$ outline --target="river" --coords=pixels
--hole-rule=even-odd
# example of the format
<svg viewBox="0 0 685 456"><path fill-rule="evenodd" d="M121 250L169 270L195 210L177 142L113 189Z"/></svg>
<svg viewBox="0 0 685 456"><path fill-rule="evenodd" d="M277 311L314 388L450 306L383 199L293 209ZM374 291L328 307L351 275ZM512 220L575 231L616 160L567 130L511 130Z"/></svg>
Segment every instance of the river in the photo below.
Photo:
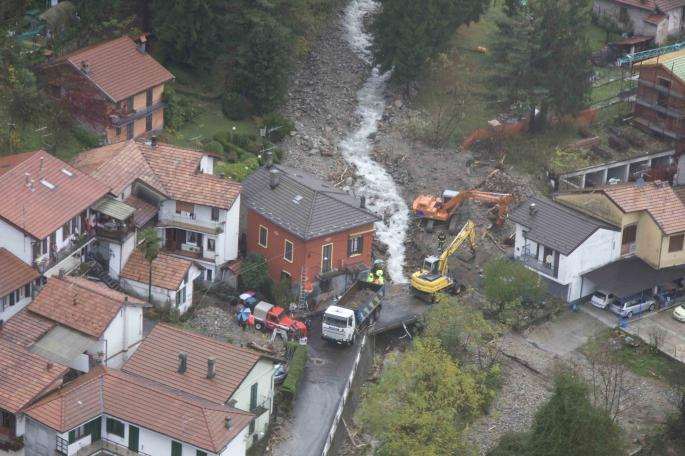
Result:
<svg viewBox="0 0 685 456"><path fill-rule="evenodd" d="M396 283L406 283L407 279L404 273L405 255L405 248L404 244L409 221L409 210L390 174L378 163L371 158L373 146L371 136L375 134L386 107L384 92L390 73L381 73L378 67L373 67L370 76L357 94L357 103L356 114L360 121L360 125L339 143L339 148L345 161L356 167L358 180L356 190L358 195L366 197L368 208L384 218L376 224L376 236L387 248L387 257L386 268L391 280ZM355 53L366 62L371 63L370 47L373 38L365 29L364 24L365 18L374 13L380 5L374 0L352 0L346 8L344 22L348 43Z"/></svg>

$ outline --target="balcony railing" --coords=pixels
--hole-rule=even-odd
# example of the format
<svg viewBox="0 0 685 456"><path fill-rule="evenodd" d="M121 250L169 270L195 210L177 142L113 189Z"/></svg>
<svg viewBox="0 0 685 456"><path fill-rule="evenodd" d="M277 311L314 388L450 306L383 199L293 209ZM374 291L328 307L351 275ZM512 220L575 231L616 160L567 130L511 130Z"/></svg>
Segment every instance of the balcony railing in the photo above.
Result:
<svg viewBox="0 0 685 456"><path fill-rule="evenodd" d="M34 259L33 266L41 270L45 271L54 267L81 249L93 240L94 240L94 233L90 233L84 232L84 233L73 239L64 247L60 250L54 253L44 254Z"/></svg>
<svg viewBox="0 0 685 456"><path fill-rule="evenodd" d="M95 227L95 233L97 237L118 241L122 241L135 231L135 227L133 224L129 224L123 227L114 225L99 225Z"/></svg>
<svg viewBox="0 0 685 456"><path fill-rule="evenodd" d="M545 274L553 277L557 277L557 271L553 264L548 263L540 260L533 254L525 250L520 259L524 264L536 270Z"/></svg>
<svg viewBox="0 0 685 456"><path fill-rule="evenodd" d="M157 226L176 226L187 229L191 231L197 231L212 234L218 234L223 232L224 222L207 220L201 220L194 216L190 216L179 214L166 214L160 215L160 219Z"/></svg>
<svg viewBox="0 0 685 456"><path fill-rule="evenodd" d="M654 89L659 92L667 94L671 97L683 100L685 100L685 96L682 95L674 90L659 84L643 79L638 79L638 85L648 87Z"/></svg>
<svg viewBox="0 0 685 456"><path fill-rule="evenodd" d="M80 449L76 452L75 456L107 455L130 456L152 456L150 454L138 451L133 451L122 445L113 442L104 438L103 438L87 446Z"/></svg>
<svg viewBox="0 0 685 456"><path fill-rule="evenodd" d="M112 121L112 125L116 127L121 127L131 123L141 118L145 117L153 112L165 107L165 102L159 102L149 106L135 111L130 113L120 114L115 114L111 116Z"/></svg>
<svg viewBox="0 0 685 456"><path fill-rule="evenodd" d="M652 100L642 97L636 97L636 104L649 108L662 113L668 116L672 117L676 119L681 119L685 118L685 113L681 110L670 109L670 108L659 105L656 101Z"/></svg>

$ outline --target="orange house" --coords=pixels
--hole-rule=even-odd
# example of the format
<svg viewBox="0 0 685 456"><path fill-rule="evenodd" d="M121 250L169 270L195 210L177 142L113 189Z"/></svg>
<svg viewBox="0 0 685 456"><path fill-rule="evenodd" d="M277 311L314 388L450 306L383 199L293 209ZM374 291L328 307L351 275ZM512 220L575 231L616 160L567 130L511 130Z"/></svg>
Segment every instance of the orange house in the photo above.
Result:
<svg viewBox="0 0 685 456"><path fill-rule="evenodd" d="M161 130L164 126L164 110L163 95L165 83L172 81L174 76L145 51L145 42L135 42L127 36L119 38L75 51L42 65L39 70L40 76L47 86L51 95L60 100L67 111L102 135L108 144L138 137L148 132Z"/></svg>
<svg viewBox="0 0 685 456"><path fill-rule="evenodd" d="M243 182L244 205L247 209L247 222L246 226L247 252L259 254L266 258L270 275L273 280L290 280L293 286L308 282L321 291L342 291L370 268L372 260L372 245L374 237L374 223L381 219L366 209L363 201L302 171L280 165L267 165L257 171Z"/></svg>

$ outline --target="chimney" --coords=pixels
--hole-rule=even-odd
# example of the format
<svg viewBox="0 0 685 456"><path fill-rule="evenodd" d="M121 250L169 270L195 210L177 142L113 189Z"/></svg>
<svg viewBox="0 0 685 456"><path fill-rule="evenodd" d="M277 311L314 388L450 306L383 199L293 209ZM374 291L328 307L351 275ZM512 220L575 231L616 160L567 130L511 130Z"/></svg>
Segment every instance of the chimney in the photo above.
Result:
<svg viewBox="0 0 685 456"><path fill-rule="evenodd" d="M360 208L362 209L366 209L366 200L365 196L361 196L360 199Z"/></svg>
<svg viewBox="0 0 685 456"><path fill-rule="evenodd" d="M157 137L156 135L152 135L150 141L151 148L152 147L156 147L158 142L157 141Z"/></svg>
<svg viewBox="0 0 685 456"><path fill-rule="evenodd" d="M178 356L179 360L178 373L182 373L186 372L187 368L187 353L183 352L180 352Z"/></svg>
<svg viewBox="0 0 685 456"><path fill-rule="evenodd" d="M280 172L276 169L270 169L269 172L269 184L272 190L279 186L280 180Z"/></svg>
<svg viewBox="0 0 685 456"><path fill-rule="evenodd" d="M50 371L53 367L54 366L52 361L48 361L46 365L47 370Z"/></svg>
<svg viewBox="0 0 685 456"><path fill-rule="evenodd" d="M232 427L232 418L230 417L226 417L224 421L225 428L230 430Z"/></svg>
<svg viewBox="0 0 685 456"><path fill-rule="evenodd" d="M83 60L81 63L81 70L84 74L89 75L90 73L90 67L87 61Z"/></svg>
<svg viewBox="0 0 685 456"><path fill-rule="evenodd" d="M25 182L26 186L30 188L31 186L30 177L30 173L26 172L28 173L25 173Z"/></svg>
<svg viewBox="0 0 685 456"><path fill-rule="evenodd" d="M147 35L143 33L136 41L136 43L138 47L138 51L142 53L146 53L146 47Z"/></svg>
<svg viewBox="0 0 685 456"><path fill-rule="evenodd" d="M40 175L42 175L44 168L44 157L41 156L40 159L40 166L39 171L40 169Z"/></svg>
<svg viewBox="0 0 685 456"><path fill-rule="evenodd" d="M535 203L530 203L529 207L529 211L530 215L535 215L537 212L537 208Z"/></svg>
<svg viewBox="0 0 685 456"><path fill-rule="evenodd" d="M58 275L59 279L64 279L65 274L65 270L62 268L60 268L58 272Z"/></svg>
<svg viewBox="0 0 685 456"><path fill-rule="evenodd" d="M207 378L210 379L214 378L216 374L216 368L215 370L216 364L216 359L213 357L209 357L207 363Z"/></svg>
<svg viewBox="0 0 685 456"><path fill-rule="evenodd" d="M273 164L273 154L271 151L267 151L266 156L266 168L268 169L272 168Z"/></svg>

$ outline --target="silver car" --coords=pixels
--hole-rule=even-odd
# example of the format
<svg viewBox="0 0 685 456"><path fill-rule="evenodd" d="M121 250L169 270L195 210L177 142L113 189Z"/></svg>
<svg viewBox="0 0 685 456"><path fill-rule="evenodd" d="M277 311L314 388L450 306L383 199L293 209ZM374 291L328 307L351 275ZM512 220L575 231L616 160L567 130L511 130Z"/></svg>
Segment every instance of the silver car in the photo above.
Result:
<svg viewBox="0 0 685 456"><path fill-rule="evenodd" d="M641 298L634 298L624 301L626 302L615 301L610 304L610 310L622 317L630 318L634 315L647 311L651 312L655 309L656 305L654 298L649 298L642 301Z"/></svg>

